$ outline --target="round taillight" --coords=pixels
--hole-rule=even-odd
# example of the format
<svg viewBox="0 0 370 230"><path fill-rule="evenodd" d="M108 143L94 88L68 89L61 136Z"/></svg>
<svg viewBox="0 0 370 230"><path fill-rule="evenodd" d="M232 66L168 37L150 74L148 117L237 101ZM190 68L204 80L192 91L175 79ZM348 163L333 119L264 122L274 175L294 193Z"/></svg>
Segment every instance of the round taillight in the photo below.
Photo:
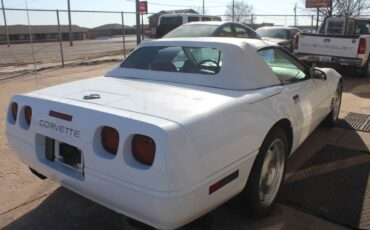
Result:
<svg viewBox="0 0 370 230"><path fill-rule="evenodd" d="M18 104L15 102L14 101L11 105L11 112L13 120L16 121L17 117L18 109Z"/></svg>
<svg viewBox="0 0 370 230"><path fill-rule="evenodd" d="M28 126L30 126L32 117L32 110L30 106L25 106L24 111L25 120Z"/></svg>
<svg viewBox="0 0 370 230"><path fill-rule="evenodd" d="M119 143L119 134L117 130L111 127L105 126L102 128L101 135L101 142L103 146L104 149L108 152L115 155L117 154Z"/></svg>
<svg viewBox="0 0 370 230"><path fill-rule="evenodd" d="M147 136L138 134L133 137L132 142L132 149L133 157L139 162L146 165L151 166L153 163L155 155L156 147L154 140Z"/></svg>

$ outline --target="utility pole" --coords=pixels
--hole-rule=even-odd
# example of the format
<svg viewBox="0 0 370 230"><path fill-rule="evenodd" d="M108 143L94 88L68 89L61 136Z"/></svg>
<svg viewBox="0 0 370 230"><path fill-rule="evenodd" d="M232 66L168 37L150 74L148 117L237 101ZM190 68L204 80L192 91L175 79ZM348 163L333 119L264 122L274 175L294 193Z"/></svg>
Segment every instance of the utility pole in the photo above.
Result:
<svg viewBox="0 0 370 230"><path fill-rule="evenodd" d="M8 30L7 24L5 11L4 6L3 0L1 0L3 15L5 28L6 32L7 46L10 47L9 33Z"/></svg>
<svg viewBox="0 0 370 230"><path fill-rule="evenodd" d="M141 39L144 40L144 23L143 14L141 14Z"/></svg>
<svg viewBox="0 0 370 230"><path fill-rule="evenodd" d="M232 22L234 22L235 18L235 0L233 0L232 3Z"/></svg>
<svg viewBox="0 0 370 230"><path fill-rule="evenodd" d="M203 0L202 13L204 16L205 12L205 0Z"/></svg>
<svg viewBox="0 0 370 230"><path fill-rule="evenodd" d="M66 0L68 1L68 11L69 27L69 40L70 46L73 46L72 35L72 30L71 17L70 2L70 0Z"/></svg>
<svg viewBox="0 0 370 230"><path fill-rule="evenodd" d="M297 3L295 3L294 10L294 26L298 25L297 24Z"/></svg>
<svg viewBox="0 0 370 230"><path fill-rule="evenodd" d="M123 48L124 58L126 58L126 52L125 37L125 27L124 20L124 16L123 12L121 12L121 16L122 32L122 36Z"/></svg>
<svg viewBox="0 0 370 230"><path fill-rule="evenodd" d="M141 33L140 22L140 13L139 4L139 0L136 0L136 30L137 44L140 44L141 42L141 35L140 31Z"/></svg>

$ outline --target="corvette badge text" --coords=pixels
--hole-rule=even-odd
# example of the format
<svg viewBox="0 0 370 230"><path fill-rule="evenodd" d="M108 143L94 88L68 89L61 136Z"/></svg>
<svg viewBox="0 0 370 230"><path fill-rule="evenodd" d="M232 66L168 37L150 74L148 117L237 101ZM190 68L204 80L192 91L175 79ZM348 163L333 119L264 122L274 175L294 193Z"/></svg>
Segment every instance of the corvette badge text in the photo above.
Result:
<svg viewBox="0 0 370 230"><path fill-rule="evenodd" d="M70 135L75 137L79 137L80 135L80 131L70 128L61 125L57 125L51 122L43 120L40 120L39 123L39 125L46 128L51 129L57 132L64 133L62 134Z"/></svg>

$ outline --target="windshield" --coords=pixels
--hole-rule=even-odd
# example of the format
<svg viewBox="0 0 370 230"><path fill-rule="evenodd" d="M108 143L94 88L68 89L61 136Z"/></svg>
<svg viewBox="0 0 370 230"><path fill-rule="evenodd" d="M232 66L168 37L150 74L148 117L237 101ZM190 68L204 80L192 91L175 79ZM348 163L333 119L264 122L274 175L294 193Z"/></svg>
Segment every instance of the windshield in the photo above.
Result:
<svg viewBox="0 0 370 230"><path fill-rule="evenodd" d="M262 37L280 38L281 39L289 39L288 36L288 30L284 29L266 28L260 28L255 31Z"/></svg>
<svg viewBox="0 0 370 230"><path fill-rule="evenodd" d="M222 61L223 55L218 49L205 47L191 47L169 46L150 46L146 47L142 47L138 49L127 58L121 65L121 67L126 68L138 69L156 71L189 73L208 74L215 74L219 72L222 66Z"/></svg>
<svg viewBox="0 0 370 230"><path fill-rule="evenodd" d="M199 25L193 24L195 25L184 25L177 28L173 30L163 37L167 38L184 37L207 37L212 36L213 32L219 27L216 25Z"/></svg>

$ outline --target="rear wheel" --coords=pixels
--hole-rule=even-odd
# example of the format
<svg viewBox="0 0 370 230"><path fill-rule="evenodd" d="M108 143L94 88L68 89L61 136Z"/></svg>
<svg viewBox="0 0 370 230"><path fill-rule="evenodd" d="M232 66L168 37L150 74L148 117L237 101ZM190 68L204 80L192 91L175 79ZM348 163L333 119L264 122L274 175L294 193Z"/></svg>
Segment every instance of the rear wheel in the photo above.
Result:
<svg viewBox="0 0 370 230"><path fill-rule="evenodd" d="M366 64L362 67L360 69L360 76L363 77L370 77L370 57L369 57Z"/></svg>
<svg viewBox="0 0 370 230"><path fill-rule="evenodd" d="M286 133L282 128L278 127L269 132L261 147L254 164L245 190L246 196L246 201L251 215L255 217L261 217L266 215L276 207L277 198L285 173L286 162L288 153L288 143Z"/></svg>

